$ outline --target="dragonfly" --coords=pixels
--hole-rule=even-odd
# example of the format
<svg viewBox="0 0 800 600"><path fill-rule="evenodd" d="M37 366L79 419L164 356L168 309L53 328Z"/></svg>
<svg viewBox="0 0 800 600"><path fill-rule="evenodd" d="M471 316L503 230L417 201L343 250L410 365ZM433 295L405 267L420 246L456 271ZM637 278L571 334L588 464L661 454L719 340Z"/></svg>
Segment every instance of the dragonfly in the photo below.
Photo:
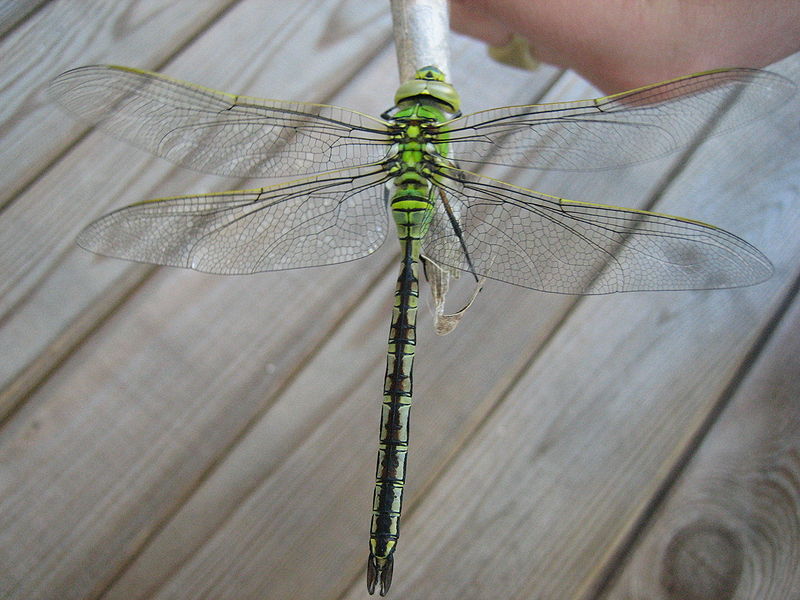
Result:
<svg viewBox="0 0 800 600"><path fill-rule="evenodd" d="M405 482L421 262L451 274L465 273L479 283L488 278L539 291L569 294L602 294L631 291L728 288L756 284L771 276L772 264L758 249L731 233L700 221L645 211L562 199L477 174L484 164L579 172L608 169L662 157L709 133L729 130L772 112L794 93L795 84L779 75L758 69L716 69L592 100L502 107L462 115L457 91L436 66L423 67L397 89L393 106L378 118L331 105L261 99L225 93L139 69L102 65L77 68L60 75L50 84L49 93L68 112L166 160L205 173L246 178L296 176L300 179L256 189L160 198L123 207L89 224L78 237L79 246L101 255L220 274L241 274L337 264L365 257L381 247L394 220L401 257L389 334L367 567L367 591L385 596L391 584Z"/></svg>

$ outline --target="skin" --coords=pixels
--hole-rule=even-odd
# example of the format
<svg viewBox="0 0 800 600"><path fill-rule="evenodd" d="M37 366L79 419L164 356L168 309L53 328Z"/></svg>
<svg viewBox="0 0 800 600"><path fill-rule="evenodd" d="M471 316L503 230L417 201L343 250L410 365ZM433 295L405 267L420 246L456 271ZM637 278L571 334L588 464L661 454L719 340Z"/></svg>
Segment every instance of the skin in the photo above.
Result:
<svg viewBox="0 0 800 600"><path fill-rule="evenodd" d="M695 72L722 67L763 67L800 50L800 2L794 0L605 0L451 0L451 25L455 30L497 46L507 44L513 32L529 40L536 58L543 62L575 70L604 92L613 93Z"/></svg>

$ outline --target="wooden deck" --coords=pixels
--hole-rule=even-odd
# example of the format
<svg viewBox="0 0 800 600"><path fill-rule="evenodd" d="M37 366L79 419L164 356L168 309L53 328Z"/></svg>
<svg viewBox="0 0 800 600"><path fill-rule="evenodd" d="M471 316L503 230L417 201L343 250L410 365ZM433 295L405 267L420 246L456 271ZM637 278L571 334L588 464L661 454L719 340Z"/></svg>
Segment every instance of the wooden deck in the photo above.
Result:
<svg viewBox="0 0 800 600"><path fill-rule="evenodd" d="M243 277L216 277L95 257L74 246L82 226L109 209L149 197L237 188L242 183L184 171L73 122L46 101L45 84L61 71L84 64L107 62L152 69L219 89L267 97L331 102L376 115L389 106L397 82L387 3L358 0L73 2L33 2L0 15L1 96L0 329L0 598L21 600L250 599L350 600L367 597L364 579L386 337L396 269L396 244L387 243L375 256L346 265ZM391 597L416 600L725 599L792 600L800 597L800 196L800 100L794 99L775 115L681 155L629 169L597 174L525 173L515 181L550 194L685 215L731 230L762 249L776 265L774 278L756 287L726 291L628 294L586 298L545 294L489 283L461 325L451 336L435 338L428 313L420 325L407 501ZM546 67L531 75L493 64L481 44L460 38L453 41L453 74L466 111L507 104L584 97L596 93L578 78ZM772 68L800 82L800 55Z"/></svg>

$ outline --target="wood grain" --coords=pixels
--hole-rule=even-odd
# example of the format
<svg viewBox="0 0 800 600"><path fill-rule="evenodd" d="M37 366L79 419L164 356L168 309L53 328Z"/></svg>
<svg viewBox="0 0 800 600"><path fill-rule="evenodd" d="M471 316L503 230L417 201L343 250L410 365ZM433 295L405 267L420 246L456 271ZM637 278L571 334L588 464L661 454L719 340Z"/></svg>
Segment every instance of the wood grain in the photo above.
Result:
<svg viewBox="0 0 800 600"><path fill-rule="evenodd" d="M157 67L213 21L231 2L226 0L198 3L187 0L165 3L154 0L123 2L106 2L95 0L76 2L64 0L49 2L0 41L0 53L4 58L4 68L0 74L0 87L5 101L0 109L0 129L4 142L0 147L0 207L29 184L87 128L67 119L49 103L44 91L49 81L59 73L82 64L105 62L125 64L134 63L142 67Z"/></svg>
<svg viewBox="0 0 800 600"><path fill-rule="evenodd" d="M19 24L45 4L49 0L32 0L27 2L14 2L10 1L0 4L0 36L5 34Z"/></svg>
<svg viewBox="0 0 800 600"><path fill-rule="evenodd" d="M657 600L716 598L721 599L794 598L800 588L800 576L797 569L800 539L800 379L797 375L800 371L800 309L795 302L722 414L647 529L612 588L603 598L650 598Z"/></svg>
<svg viewBox="0 0 800 600"><path fill-rule="evenodd" d="M156 195L229 188L236 184L175 169L92 133L51 164L81 132L76 127L42 142L40 130L15 130L36 156L24 191L0 215L2 403L8 415L0 432L0 596L10 598L362 598L381 382L397 248L390 242L369 259L335 267L227 279L87 257L70 242L85 221L114 206ZM712 444L718 425L709 422L735 388L745 360L758 345L798 277L797 200L800 146L797 101L771 120L704 145L697 153L611 173L564 177L556 173L500 173L528 187L583 200L642 207L658 198L658 209L716 223L757 244L776 264L776 276L762 287L716 292L639 294L581 300L489 284L455 333L435 340L426 315L420 328L407 505L392 596L399 598L591 598L623 566L609 597L635 597L639 589L685 594L753 589L773 600L794 581L786 566L798 547L793 536L742 534L754 509L753 490L735 493L737 478L760 482L756 496L787 500L757 504L761 530L790 528L796 504L792 461L779 451L759 450L787 407L758 420L765 428L740 430L735 450L725 426L718 433L734 459L698 453L697 462L723 479L698 491L707 506L727 509L673 522L657 505L705 435ZM386 108L396 81L393 51L386 47L389 6L352 1L295 3L241 2L207 24L197 13L180 18L145 2L122 6L81 32L73 54L43 59L37 70L57 72L66 56L107 59L118 31L109 24L148 19L118 38L125 53L150 40L143 61L177 55L164 68L173 75L229 91L291 99L328 100L374 114ZM454 43L454 76L467 110L534 101L558 76L551 68L529 75L492 64L481 44L460 39ZM593 95L587 84L567 74L547 94L552 100ZM769 381L786 381L788 398L798 383L796 363L772 360ZM773 588L752 587L770 569L783 574ZM797 80L798 56L778 66ZM679 500L692 477L690 469L670 497ZM750 447L754 457L739 470L731 468ZM652 574L644 572L653 556L663 566ZM787 332L774 347L793 349ZM43 10L23 24L42 36L34 21Z"/></svg>
<svg viewBox="0 0 800 600"><path fill-rule="evenodd" d="M0 344L14 344L16 352L0 365L0 413L5 414L91 329L78 315L91 315L100 319L126 291L118 285L125 281L130 290L137 278L122 274L132 266L118 261L97 262L73 244L77 233L93 218L109 210L144 198L174 194L229 189L238 185L231 180L198 175L147 156L98 132L81 142L4 211L0 226L0 320L8 323L0 332ZM231 12L168 69L169 74L204 80L203 73L217 73L204 83L229 90L248 87L277 95L280 90L292 97L323 100L346 81L389 34L388 17L381 8L358 12L357 23L371 26L372 35L360 37L357 43L348 43L352 32L345 27L348 4L332 4L325 11L315 10L316 20L307 20L310 4L287 13L262 2L245 4ZM259 44L240 47L243 53L220 54L217 41L241 35L257 37ZM293 52L297 62L275 62L275 55L291 39L299 40ZM305 73L301 79L291 75L299 68ZM47 110L67 121L52 105ZM104 291L109 286L115 290L108 299ZM278 13L283 18L270 20L267 16Z"/></svg>

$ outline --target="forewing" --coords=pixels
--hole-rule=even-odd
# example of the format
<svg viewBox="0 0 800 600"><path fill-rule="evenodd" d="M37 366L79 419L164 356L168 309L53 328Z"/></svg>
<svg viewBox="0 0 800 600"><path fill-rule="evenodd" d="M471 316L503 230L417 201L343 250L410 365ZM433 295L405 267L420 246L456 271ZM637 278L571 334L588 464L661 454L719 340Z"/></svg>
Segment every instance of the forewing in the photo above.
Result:
<svg viewBox="0 0 800 600"><path fill-rule="evenodd" d="M423 253L439 263L531 289L570 294L601 294L626 291L726 288L753 284L767 279L773 271L768 259L750 244L728 232L703 223L655 213L571 201L538 193L457 169L443 169L437 182L456 216L463 244L445 210L438 210L423 244Z"/></svg>
<svg viewBox="0 0 800 600"><path fill-rule="evenodd" d="M477 112L454 120L443 128L448 134L452 149L452 158L463 165L494 164L528 168L584 171L619 167L657 158L689 144L703 134L721 133L766 115L784 103L795 92L795 84L779 75L754 69L727 69L698 74L602 98L575 102L506 107Z"/></svg>
<svg viewBox="0 0 800 600"><path fill-rule="evenodd" d="M204 272L222 274L243 274L341 263L367 256L382 244L388 228L387 210L381 184L388 178L381 168L373 166L325 174L312 178L260 189L158 199L134 204L111 213L90 224L79 236L78 242L83 248L104 255L143 262L190 268Z"/></svg>
<svg viewBox="0 0 800 600"><path fill-rule="evenodd" d="M94 124L136 146L185 167L218 175L248 177L269 177L309 174L372 163L384 157L389 147L385 123L353 111L333 106L260 99L223 93L150 72L123 67L102 65L77 68L62 74L50 84L50 95L69 112L86 122Z"/></svg>

